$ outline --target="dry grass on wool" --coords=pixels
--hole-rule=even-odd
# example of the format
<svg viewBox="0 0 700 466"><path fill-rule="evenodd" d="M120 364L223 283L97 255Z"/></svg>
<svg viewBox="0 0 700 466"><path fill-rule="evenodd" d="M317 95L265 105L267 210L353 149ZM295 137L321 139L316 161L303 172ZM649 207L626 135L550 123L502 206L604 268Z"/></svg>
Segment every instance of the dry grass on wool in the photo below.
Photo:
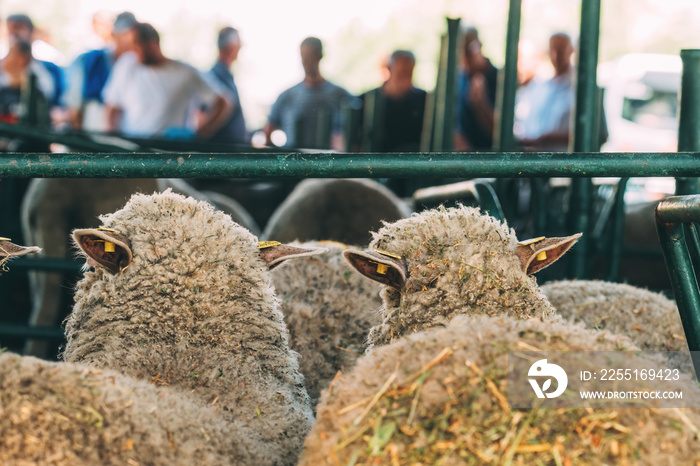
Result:
<svg viewBox="0 0 700 466"><path fill-rule="evenodd" d="M640 349L652 351L688 351L680 316L675 302L658 293L624 284L599 281L575 280L548 283L540 287L542 291L556 309L558 315L566 320L576 322L584 322L588 328L603 329L630 337Z"/></svg>
<svg viewBox="0 0 700 466"><path fill-rule="evenodd" d="M700 459L700 444L697 436L700 419L699 413L686 409L652 409L642 405L635 409L510 409L507 403L507 352L537 348L555 351L612 350L635 349L628 338L557 321L521 320L480 316L458 316L446 327L406 336L359 359L353 371L340 377L323 395L317 411L317 421L305 444L300 465L433 464L563 464L567 465L614 464L693 464Z"/></svg>
<svg viewBox="0 0 700 466"><path fill-rule="evenodd" d="M385 344L398 337L437 326L444 326L458 313L513 316L517 318L550 317L554 310L539 290L535 280L524 272L514 251L518 241L513 230L502 223L474 208L461 206L457 208L442 208L429 210L384 226L375 235L368 248L385 251L404 257L409 276L402 292L386 287L382 293L383 303L382 311L383 323L371 330L369 341L375 345Z"/></svg>
<svg viewBox="0 0 700 466"><path fill-rule="evenodd" d="M115 370L134 377L190 391L206 406L244 424L267 441L266 452L278 464L292 464L314 419L298 368L297 355L289 349L287 330L272 286L268 265L261 259L256 237L221 212L215 212L210 205L169 192L149 196L136 194L120 211L101 217L103 227L115 229L129 238L134 257L129 267L114 276L101 267L86 274L77 286L74 309L66 321L67 343L63 356L67 360Z"/></svg>
<svg viewBox="0 0 700 466"><path fill-rule="evenodd" d="M115 372L66 363L53 363L9 353L0 356L0 463L7 466L35 464L60 466L149 464L166 466L202 464L213 465L244 464L261 464L263 444L256 445L241 426L228 422L195 404L190 398L175 390L132 379Z"/></svg>
<svg viewBox="0 0 700 466"><path fill-rule="evenodd" d="M297 259L273 270L272 274L275 290L281 301L281 306L290 335L290 347L300 354L300 369L305 378L305 384L313 403L318 400L321 390L327 387L338 371L346 372L353 367L356 360L366 349L366 340L370 328L382 322L377 311L382 304L379 295L381 285L368 280L356 273L341 254L348 247L340 243L322 241L301 243L302 247L322 247L329 250L325 254Z"/></svg>

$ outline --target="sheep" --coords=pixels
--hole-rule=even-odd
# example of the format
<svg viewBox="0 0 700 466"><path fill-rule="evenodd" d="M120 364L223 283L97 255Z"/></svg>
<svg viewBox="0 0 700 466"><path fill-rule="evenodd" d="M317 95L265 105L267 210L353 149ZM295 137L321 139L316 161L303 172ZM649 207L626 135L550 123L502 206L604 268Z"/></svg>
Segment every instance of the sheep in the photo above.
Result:
<svg viewBox="0 0 700 466"><path fill-rule="evenodd" d="M598 332L555 320L497 318L480 315L458 315L444 328L439 327L405 336L359 359L352 373L341 375L323 395L317 411L317 422L307 438L299 465L384 464L694 464L700 460L700 442L697 437L700 416L695 409L656 409L648 402L641 402L633 409L585 408L520 410L508 406L508 352L541 349L556 351L613 351L636 348L629 339L603 331ZM667 390L684 389L684 395L694 389L686 382L669 383ZM591 361L581 353L581 368Z"/></svg>
<svg viewBox="0 0 700 466"><path fill-rule="evenodd" d="M293 464L313 419L308 397L298 370L297 354L288 348L288 334L273 290L269 271L287 259L323 252L272 243L261 243L246 229L234 223L228 215L214 210L208 204L167 191L148 196L135 194L124 208L112 214L101 216L102 228L73 231L74 241L96 271L86 273L77 286L73 311L65 321L67 341L63 356L64 360L115 370L134 377L190 391L201 403L239 422L264 439L273 464Z"/></svg>
<svg viewBox="0 0 700 466"><path fill-rule="evenodd" d="M185 180L174 178L158 179L158 191L163 191L170 189L174 192L202 201L212 204L215 208L224 212L231 216L232 220L238 224L246 228L256 235L260 235L260 229L258 225L251 215L242 205L232 198L219 192L198 190Z"/></svg>
<svg viewBox="0 0 700 466"><path fill-rule="evenodd" d="M375 310L381 305L379 284L370 282L354 272L344 259L342 253L349 247L341 243L323 241L294 244L306 248L324 247L330 251L322 255L303 258L273 270L272 277L275 290L281 301L281 307L290 336L290 347L300 354L300 370L305 378L305 385L314 406L317 401L321 390L327 387L338 371L346 372L353 366L357 357L365 351L367 334L371 327L382 322Z"/></svg>
<svg viewBox="0 0 700 466"><path fill-rule="evenodd" d="M65 466L102 464L107 465L147 464L154 465L191 465L266 464L265 445L238 423L228 421L195 403L188 394L169 387L158 387L147 381L136 380L114 371L97 369L82 365L42 361L34 357L5 353L0 356L0 461L4 466L35 464Z"/></svg>
<svg viewBox="0 0 700 466"><path fill-rule="evenodd" d="M684 330L676 304L662 295L643 289L624 284L590 280L574 280L547 283L541 286L541 290L562 318L575 322L582 322L589 328L604 329L627 336L644 351L662 351L685 352L690 351L684 336Z"/></svg>
<svg viewBox="0 0 700 466"><path fill-rule="evenodd" d="M311 241L319 239L333 240L347 244L365 245L370 239L369 231L381 226L381 221L394 221L411 215L408 206L388 189L375 181L363 179L307 179L299 184L289 196L274 212L263 233L263 239L272 239L283 242L296 241Z"/></svg>
<svg viewBox="0 0 700 466"><path fill-rule="evenodd" d="M460 206L455 208L432 209L385 226L375 233L368 251L348 250L343 253L352 266L362 274L385 285L382 295L383 303L381 311L383 323L371 329L368 339L372 346L385 344L406 334L437 326L444 326L458 313L497 315L508 315L523 319L532 317L549 318L555 311L529 275L551 264L574 244L581 234L563 238L539 238L519 243L513 231L504 224L474 208Z"/></svg>
<svg viewBox="0 0 700 466"><path fill-rule="evenodd" d="M131 194L140 191L153 191L157 189L156 180L136 179L34 179L30 183L24 196L21 207L21 219L24 242L41 247L45 256L55 258L69 258L70 244L66 239L67 233L77 226L94 224L97 217L100 213L112 211L122 206ZM57 325L61 319L63 287L61 273L29 272L32 306L28 321L31 326L50 326ZM23 353L45 358L49 357L50 345L47 341L29 339L26 343Z"/></svg>

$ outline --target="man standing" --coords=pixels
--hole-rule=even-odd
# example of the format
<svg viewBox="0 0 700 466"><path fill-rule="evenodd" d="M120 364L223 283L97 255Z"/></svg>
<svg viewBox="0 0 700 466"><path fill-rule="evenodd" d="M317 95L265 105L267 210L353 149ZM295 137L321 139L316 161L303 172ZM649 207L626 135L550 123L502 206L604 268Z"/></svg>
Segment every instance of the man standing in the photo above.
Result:
<svg viewBox="0 0 700 466"><path fill-rule="evenodd" d="M548 81L541 83L532 83L519 94L516 103L516 117L515 134L524 148L532 150L557 151L566 151L569 143L570 121L574 100L573 75L571 60L574 50L571 38L566 33L556 33L549 38L549 51L550 59L554 69L554 76Z"/></svg>
<svg viewBox="0 0 700 466"><path fill-rule="evenodd" d="M231 27L225 27L219 32L217 44L218 48L218 60L206 76L223 96L224 94L233 108L228 119L218 131L209 139L214 142L237 143L244 143L248 142L244 116L238 92L231 69L232 64L236 61L241 47L241 41L238 31Z"/></svg>
<svg viewBox="0 0 700 466"><path fill-rule="evenodd" d="M379 119L381 123L371 128L363 136L372 142L365 141L359 146L382 152L409 151L419 151L420 145L427 92L413 86L412 78L415 65L415 57L412 52L405 50L396 50L390 57L387 68L389 72L389 76L382 86L359 96L366 107L371 99L374 106L380 106L373 113L381 116Z"/></svg>
<svg viewBox="0 0 700 466"><path fill-rule="evenodd" d="M494 115L498 71L492 64L488 58L483 55L477 29L470 27L464 31L463 50L463 61L464 71L459 75L458 90L457 124L458 128L455 147L460 150L474 150L478 151L491 150L493 145Z"/></svg>
<svg viewBox="0 0 700 466"><path fill-rule="evenodd" d="M228 116L230 105L208 85L197 70L186 64L165 57L162 52L158 33L150 24L140 23L134 26L134 52L125 54L115 65L103 93L104 100L107 106L107 120L108 130L119 131L128 136L137 137L164 136L171 132L206 138L210 137L223 123ZM191 128L189 111L193 101L203 102L211 109L198 123L196 128Z"/></svg>
<svg viewBox="0 0 700 466"><path fill-rule="evenodd" d="M270 144L270 136L274 130L281 129L286 135L285 147L324 149L343 147L341 142L331 144L332 140L338 141L342 130L341 108L350 98L350 94L342 88L324 79L320 71L320 62L323 56L322 43L318 38L308 37L302 41L300 48L301 59L305 74L304 80L281 94L273 105L265 129L268 144Z"/></svg>

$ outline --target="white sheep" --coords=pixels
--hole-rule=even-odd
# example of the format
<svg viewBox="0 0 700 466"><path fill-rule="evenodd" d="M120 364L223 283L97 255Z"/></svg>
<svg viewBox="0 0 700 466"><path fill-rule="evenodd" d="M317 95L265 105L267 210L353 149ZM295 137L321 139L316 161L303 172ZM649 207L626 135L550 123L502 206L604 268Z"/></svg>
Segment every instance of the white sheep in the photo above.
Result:
<svg viewBox="0 0 700 466"><path fill-rule="evenodd" d="M679 313L675 302L658 293L624 284L590 280L573 280L547 283L541 286L541 290L562 318L568 321L583 322L588 328L603 329L628 336L637 346L646 351L660 351L685 352L689 351Z"/></svg>
<svg viewBox="0 0 700 466"><path fill-rule="evenodd" d="M496 318L480 315L458 315L445 328L439 327L405 336L359 359L353 371L340 376L323 395L317 411L317 422L306 440L300 466L348 464L622 464L656 465L661 464L696 464L700 459L700 413L689 409L656 409L652 402L640 401L634 409L586 408L554 409L550 408L514 409L509 406L508 352L529 350L580 351L579 367L588 368L591 361L584 351L614 351L636 347L625 337L553 320ZM678 381L664 386L669 390L683 389L686 396L695 388L687 382ZM644 368L645 361L641 358L636 364Z"/></svg>
<svg viewBox="0 0 700 466"><path fill-rule="evenodd" d="M289 258L323 252L277 244L260 244L248 230L234 223L228 215L214 211L210 205L167 191L161 194L133 196L122 210L100 217L103 226L98 229L76 230L73 238L96 270L87 273L77 286L74 309L66 321L67 344L63 356L67 360L115 370L142 379L188 391L204 405L245 426L267 443L266 452L273 459L272 464L294 464L303 440L313 421L308 397L298 370L297 354L289 349L287 331L273 289L269 270Z"/></svg>
<svg viewBox="0 0 700 466"><path fill-rule="evenodd" d="M266 453L267 446L240 423L227 420L208 409L204 409L185 392L169 387L156 386L149 381L136 380L114 371L98 369L76 364L47 362L32 357L6 353L0 355L0 462L4 465L51 465L55 466L148 464L165 466L202 464L211 465L248 464L273 464Z"/></svg>
<svg viewBox="0 0 700 466"><path fill-rule="evenodd" d="M283 203L274 212L263 233L262 238L285 242L296 241L332 240L348 244L365 245L370 239L369 232L381 226L381 221L394 221L409 215L411 211L407 205L387 188L373 180L363 179L307 179L300 183Z"/></svg>
<svg viewBox="0 0 700 466"><path fill-rule="evenodd" d="M352 368L357 358L364 353L369 329L382 322L376 310L382 304L379 295L381 286L366 279L353 271L343 257L343 251L349 247L341 243L323 241L291 244L305 248L327 248L328 253L298 259L272 271L272 277L276 292L281 301L281 307L290 336L290 347L300 354L299 367L305 378L305 385L314 406L319 397L321 390L326 389L339 370L345 372Z"/></svg>
<svg viewBox="0 0 700 466"><path fill-rule="evenodd" d="M35 179L31 181L24 196L21 208L22 231L25 242L36 245L42 248L44 256L52 258L70 258L70 243L67 239L68 232L79 226L95 225L98 214L117 210L134 193L139 191L152 192L157 189L156 181L144 179ZM61 273L38 271L29 272L32 306L28 323L33 326L55 326L60 322L62 305L65 301ZM45 358L49 357L50 345L48 341L28 339L24 349L25 353Z"/></svg>
<svg viewBox="0 0 700 466"><path fill-rule="evenodd" d="M352 266L362 274L385 285L382 292L383 304L381 311L383 322L370 331L369 342L374 345L386 344L403 335L437 326L445 326L456 314L463 313L497 316L508 315L523 319L532 317L547 318L554 314L554 310L530 275L552 263L568 250L581 235L575 235L564 238L539 238L519 243L513 231L504 224L474 208L462 207L429 210L384 226L374 236L368 251L348 250L343 253Z"/></svg>

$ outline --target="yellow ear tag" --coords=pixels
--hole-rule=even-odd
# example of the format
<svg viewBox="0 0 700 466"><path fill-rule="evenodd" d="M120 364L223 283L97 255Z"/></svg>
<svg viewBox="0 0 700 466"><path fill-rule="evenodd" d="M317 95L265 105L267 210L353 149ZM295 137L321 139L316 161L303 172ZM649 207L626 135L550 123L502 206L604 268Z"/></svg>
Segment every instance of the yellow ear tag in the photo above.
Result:
<svg viewBox="0 0 700 466"><path fill-rule="evenodd" d="M517 243L517 245L524 246L525 246L537 243L545 239L545 238L545 236L538 237L521 241Z"/></svg>
<svg viewBox="0 0 700 466"><path fill-rule="evenodd" d="M11 239L10 238L0 237L0 241L11 241Z"/></svg>
<svg viewBox="0 0 700 466"><path fill-rule="evenodd" d="M281 243L277 241L261 241L259 242L258 243L258 247L259 249L263 249L272 247L280 245Z"/></svg>
<svg viewBox="0 0 700 466"><path fill-rule="evenodd" d="M105 241L104 244L104 251L107 252L115 252L115 244L111 242L107 241Z"/></svg>
<svg viewBox="0 0 700 466"><path fill-rule="evenodd" d="M548 258L547 257L546 251L542 251L537 255L536 259L539 261L542 261Z"/></svg>
<svg viewBox="0 0 700 466"><path fill-rule="evenodd" d="M377 273L384 275L386 274L389 267L388 265L381 263L377 263Z"/></svg>
<svg viewBox="0 0 700 466"><path fill-rule="evenodd" d="M109 232L118 233L118 231L110 228L108 228L101 227L96 229L99 231L105 231Z"/></svg>

